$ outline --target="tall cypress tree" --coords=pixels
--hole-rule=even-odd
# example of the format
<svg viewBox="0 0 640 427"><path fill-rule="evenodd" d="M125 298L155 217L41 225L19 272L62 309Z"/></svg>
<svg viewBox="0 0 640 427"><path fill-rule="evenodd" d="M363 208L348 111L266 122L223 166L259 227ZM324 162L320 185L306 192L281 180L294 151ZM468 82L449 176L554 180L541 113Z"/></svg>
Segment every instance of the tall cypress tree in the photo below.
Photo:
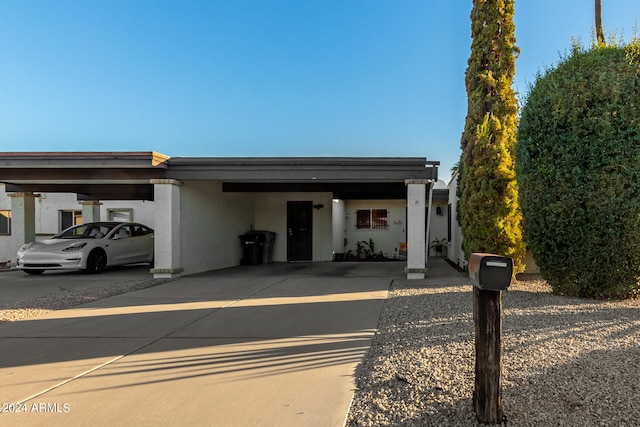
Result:
<svg viewBox="0 0 640 427"><path fill-rule="evenodd" d="M514 0L474 0L471 15L472 39L471 52L466 73L466 86L468 97L468 111L461 141L462 154L459 169L460 174L458 192L460 199L458 213L463 235L463 248L467 257L474 252L495 253L512 257L517 271L522 271L525 250L522 242L521 215L518 203L518 193L514 169L514 152L518 105L512 85L515 68L515 59L520 50L515 46Z"/></svg>

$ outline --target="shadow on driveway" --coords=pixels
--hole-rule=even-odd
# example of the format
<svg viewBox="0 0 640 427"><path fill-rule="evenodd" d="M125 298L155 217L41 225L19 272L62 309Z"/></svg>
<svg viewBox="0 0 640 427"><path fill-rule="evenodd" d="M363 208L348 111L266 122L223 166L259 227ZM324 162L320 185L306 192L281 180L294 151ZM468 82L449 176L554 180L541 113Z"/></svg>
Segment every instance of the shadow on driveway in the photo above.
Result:
<svg viewBox="0 0 640 427"><path fill-rule="evenodd" d="M343 425L353 393L353 377L357 366L366 354L376 329L381 308L392 280L403 277L404 263L318 263L314 264L277 264L241 267L184 277L162 285L105 299L40 317L0 326L0 375L3 385L0 395L1 402L23 402L26 409L38 402L68 403L68 413L0 414L0 420L27 422L31 425L121 424L125 413L128 424L259 425Z"/></svg>

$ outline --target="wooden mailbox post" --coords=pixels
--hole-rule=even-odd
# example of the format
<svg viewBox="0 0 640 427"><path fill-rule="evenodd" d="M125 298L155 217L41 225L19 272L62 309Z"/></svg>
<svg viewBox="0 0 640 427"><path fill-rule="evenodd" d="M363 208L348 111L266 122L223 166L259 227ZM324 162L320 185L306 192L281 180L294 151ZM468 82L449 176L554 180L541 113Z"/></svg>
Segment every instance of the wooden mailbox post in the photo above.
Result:
<svg viewBox="0 0 640 427"><path fill-rule="evenodd" d="M502 290L506 290L511 282L513 271L513 259L493 254L473 253L470 258L469 267L469 274L474 286L474 307L473 312L475 327L475 347L476 351L475 372L475 382L473 402L477 420L482 423L500 424L503 417L501 395L501 344L502 322L501 310L502 304Z"/></svg>

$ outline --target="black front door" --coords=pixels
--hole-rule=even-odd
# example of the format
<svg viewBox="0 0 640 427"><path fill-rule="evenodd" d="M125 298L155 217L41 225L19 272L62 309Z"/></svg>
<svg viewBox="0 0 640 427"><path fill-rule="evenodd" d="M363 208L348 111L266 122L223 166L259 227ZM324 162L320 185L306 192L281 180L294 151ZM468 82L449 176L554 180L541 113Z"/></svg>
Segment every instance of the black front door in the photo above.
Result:
<svg viewBox="0 0 640 427"><path fill-rule="evenodd" d="M312 201L287 201L287 257L288 261L312 261Z"/></svg>

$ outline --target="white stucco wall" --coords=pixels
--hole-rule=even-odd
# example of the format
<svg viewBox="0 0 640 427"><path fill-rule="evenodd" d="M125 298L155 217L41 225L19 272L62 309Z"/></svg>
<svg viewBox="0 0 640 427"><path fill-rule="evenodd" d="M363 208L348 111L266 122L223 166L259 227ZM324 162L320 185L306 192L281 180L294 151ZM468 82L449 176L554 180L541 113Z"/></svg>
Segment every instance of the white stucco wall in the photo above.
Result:
<svg viewBox="0 0 640 427"><path fill-rule="evenodd" d="M155 207L153 201L102 201L100 218L104 221L108 220L108 214L107 216L108 209L132 209L132 221L141 223L155 229L154 216L154 211Z"/></svg>
<svg viewBox="0 0 640 427"><path fill-rule="evenodd" d="M313 236L312 261L331 261L333 257L332 230L332 193L255 193L255 216L254 229L272 231L276 233L273 257L273 262L287 262L287 201L312 201L314 205L323 204L322 209L312 209L313 219Z"/></svg>
<svg viewBox="0 0 640 427"><path fill-rule="evenodd" d="M10 209L10 200L6 194L5 189L5 184L1 183L0 184L0 208L1 210Z"/></svg>
<svg viewBox="0 0 640 427"><path fill-rule="evenodd" d="M431 248L431 244L434 240L441 239L447 239L447 225L448 220L447 211L447 201L432 200L431 223L429 241L427 242L428 252L428 256L436 256L436 252L435 249ZM443 254L437 253L437 256L447 256L447 247L446 243L443 250ZM438 210L442 214L438 215Z"/></svg>
<svg viewBox="0 0 640 427"><path fill-rule="evenodd" d="M75 194L65 193L42 193L40 197L36 199L36 233L42 235L52 235L59 232L59 210L77 210L81 211L82 207L77 200ZM154 202L150 201L101 201L100 210L100 220L104 221L108 220L108 209L132 209L132 221L139 222L148 226L154 229Z"/></svg>
<svg viewBox="0 0 640 427"><path fill-rule="evenodd" d="M335 199L332 202L332 210L333 232L332 241L333 239L333 250L334 254L342 254L346 253L345 240L347 236L346 211L345 201L341 200Z"/></svg>
<svg viewBox="0 0 640 427"><path fill-rule="evenodd" d="M0 262L10 261L14 264L16 261L16 251L12 250L13 248L11 236L6 236L2 235L0 238Z"/></svg>
<svg viewBox="0 0 640 427"><path fill-rule="evenodd" d="M0 236L0 262L10 261L14 264L16 261L16 251L12 250L12 245L11 236L6 236L2 235L4 236Z"/></svg>
<svg viewBox="0 0 640 427"><path fill-rule="evenodd" d="M457 220L457 205L458 207L457 186L458 176L456 173L452 178L448 185L449 193L449 199L448 204L451 205L451 239L448 245L448 259L462 268L466 267L466 262L462 247L462 232Z"/></svg>
<svg viewBox="0 0 640 427"><path fill-rule="evenodd" d="M41 193L41 196L36 199L36 233L40 235L47 235L43 238L56 234L60 231L58 223L60 210L82 210L82 206L78 202L75 194L65 193Z"/></svg>
<svg viewBox="0 0 640 427"><path fill-rule="evenodd" d="M375 244L375 252L382 251L385 256L392 258L397 255L398 242L406 242L406 200L349 200L345 202L346 216L346 230L347 244L345 251L356 251L356 243L363 240L367 241L371 238ZM360 209L388 209L388 229L384 230L360 230L356 229L356 211Z"/></svg>
<svg viewBox="0 0 640 427"><path fill-rule="evenodd" d="M10 260L15 261L15 254L13 248L12 240L11 236L0 235L0 262L4 262ZM0 210L11 210L11 203L10 198L6 196L4 184L0 183Z"/></svg>
<svg viewBox="0 0 640 427"><path fill-rule="evenodd" d="M181 188L181 209L180 214L181 228L181 266L184 270L184 274L192 274L205 271L224 268L238 265L242 256L239 236L249 229L254 220L254 198L253 193L222 193L222 183L215 181L183 181Z"/></svg>
<svg viewBox="0 0 640 427"><path fill-rule="evenodd" d="M154 239L154 265L151 270L156 278L170 278L175 277L183 272L182 263L181 222L181 194L182 182L172 179L159 179L151 181L154 186L155 214L154 222L160 226L155 228Z"/></svg>

